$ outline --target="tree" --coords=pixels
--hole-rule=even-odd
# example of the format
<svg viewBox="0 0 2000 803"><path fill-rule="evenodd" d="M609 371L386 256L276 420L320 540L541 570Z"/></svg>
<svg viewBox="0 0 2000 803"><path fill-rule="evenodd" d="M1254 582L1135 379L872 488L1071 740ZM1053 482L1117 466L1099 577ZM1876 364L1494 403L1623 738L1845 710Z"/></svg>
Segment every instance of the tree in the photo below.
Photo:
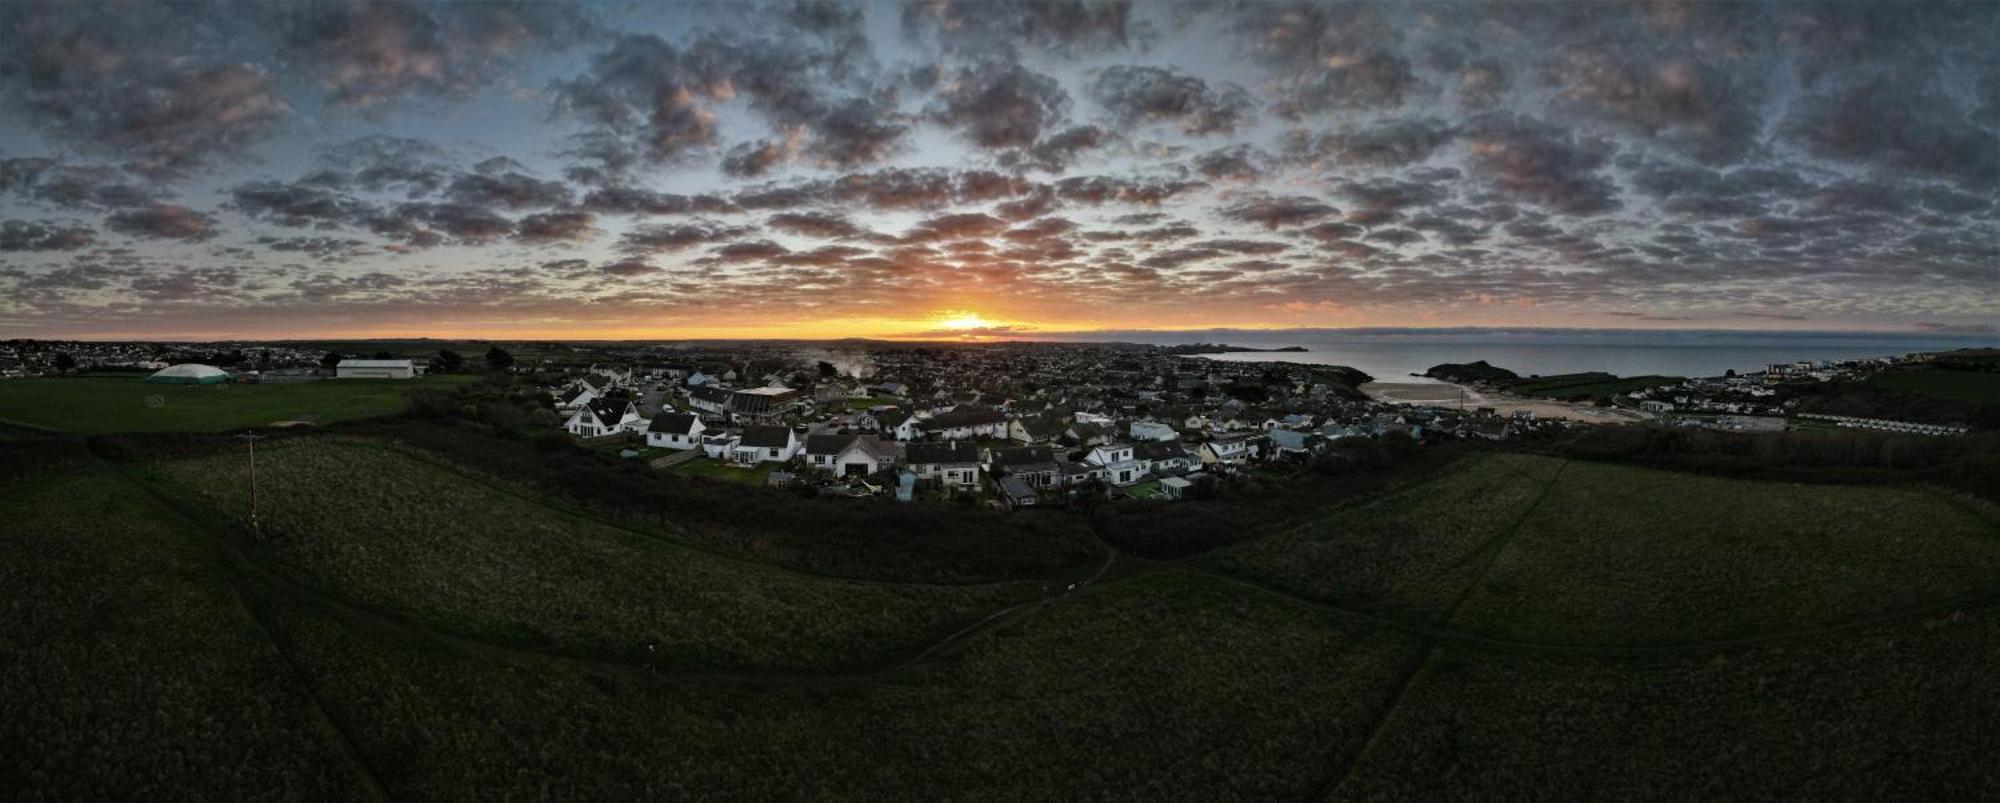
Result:
<svg viewBox="0 0 2000 803"><path fill-rule="evenodd" d="M485 356L488 367L493 370L506 370L514 364L514 356L496 345L489 350Z"/></svg>
<svg viewBox="0 0 2000 803"><path fill-rule="evenodd" d="M77 361L74 356L67 352L59 352L54 358L53 363L55 368L61 372L68 372L74 370L77 366Z"/></svg>
<svg viewBox="0 0 2000 803"><path fill-rule="evenodd" d="M831 378L839 376L839 369L831 363L826 361L818 361L817 366L820 378Z"/></svg>
<svg viewBox="0 0 2000 803"><path fill-rule="evenodd" d="M464 360L463 356L456 351L445 349L438 352L438 363L441 370L446 373L454 373L459 371L463 368Z"/></svg>
<svg viewBox="0 0 2000 803"><path fill-rule="evenodd" d="M330 370L337 368L338 364L344 359L343 355L337 351L330 351L320 359L320 365L324 368Z"/></svg>

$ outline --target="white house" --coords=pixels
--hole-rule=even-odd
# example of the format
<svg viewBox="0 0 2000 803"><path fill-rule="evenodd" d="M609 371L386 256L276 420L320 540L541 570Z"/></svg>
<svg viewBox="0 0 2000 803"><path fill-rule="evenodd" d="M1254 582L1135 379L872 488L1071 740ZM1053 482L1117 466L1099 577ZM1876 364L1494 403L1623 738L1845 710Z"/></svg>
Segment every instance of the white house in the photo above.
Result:
<svg viewBox="0 0 2000 803"><path fill-rule="evenodd" d="M864 424L870 423L881 433L898 441L910 441L923 436L925 426L908 411L900 409L870 411L863 416Z"/></svg>
<svg viewBox="0 0 2000 803"><path fill-rule="evenodd" d="M729 454L729 459L734 462L750 464L765 462L788 462L800 451L801 443L796 432L788 426L746 426L738 442Z"/></svg>
<svg viewBox="0 0 2000 803"><path fill-rule="evenodd" d="M390 379L410 379L417 375L413 360L407 359L343 359L336 365L336 378L342 379L359 378Z"/></svg>
<svg viewBox="0 0 2000 803"><path fill-rule="evenodd" d="M1142 441L1171 441L1178 440L1180 434L1170 425L1162 422L1152 421L1133 421L1129 427L1129 434L1132 439Z"/></svg>
<svg viewBox="0 0 2000 803"><path fill-rule="evenodd" d="M1170 442L1150 442L1137 444L1134 449L1134 458L1145 465L1147 473L1152 475L1185 473L1201 465L1201 461L1194 455L1189 453L1182 444L1177 441Z"/></svg>
<svg viewBox="0 0 2000 803"><path fill-rule="evenodd" d="M1144 464L1134 457L1135 448L1130 444L1112 443L1095 446L1085 455L1085 463L1104 468L1104 479L1114 485L1121 486L1130 485L1141 481L1146 474Z"/></svg>
<svg viewBox="0 0 2000 803"><path fill-rule="evenodd" d="M575 410L564 424L565 430L579 437L597 437L634 430L644 422L631 402L622 402L607 400L599 400Z"/></svg>
<svg viewBox="0 0 2000 803"><path fill-rule="evenodd" d="M942 486L947 489L976 489L980 482L980 467L978 449L971 444L958 441L914 443L908 445L905 460L909 468L921 482Z"/></svg>
<svg viewBox="0 0 2000 803"><path fill-rule="evenodd" d="M932 417L923 423L928 431L936 433L948 440L960 440L985 437L990 438L1005 438L1008 430L1008 418L1002 413L993 409L972 405L965 405Z"/></svg>
<svg viewBox="0 0 2000 803"><path fill-rule="evenodd" d="M706 428L697 415L689 413L667 413L656 416L649 425L646 432L646 443L650 446L683 450L699 447Z"/></svg>
<svg viewBox="0 0 2000 803"><path fill-rule="evenodd" d="M839 476L868 476L896 465L895 445L872 435L810 435L805 439L804 450L805 461L808 465Z"/></svg>
<svg viewBox="0 0 2000 803"><path fill-rule="evenodd" d="M1234 465L1244 463L1253 456L1249 437L1242 435L1229 435L1215 438L1201 445L1198 452L1203 463Z"/></svg>

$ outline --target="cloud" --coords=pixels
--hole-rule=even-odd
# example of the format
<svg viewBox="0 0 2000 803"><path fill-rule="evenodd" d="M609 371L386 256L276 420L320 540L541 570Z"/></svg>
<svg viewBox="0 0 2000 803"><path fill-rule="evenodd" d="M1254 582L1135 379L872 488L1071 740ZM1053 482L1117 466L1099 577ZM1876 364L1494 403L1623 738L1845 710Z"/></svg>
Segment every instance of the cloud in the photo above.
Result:
<svg viewBox="0 0 2000 803"><path fill-rule="evenodd" d="M1582 136L1554 126L1516 119L1487 121L1466 135L1474 166L1502 191L1566 214L1597 215L1622 207L1614 183L1596 172L1607 164L1614 148L1606 139Z"/></svg>
<svg viewBox="0 0 2000 803"><path fill-rule="evenodd" d="M10 220L0 224L0 251L9 252L40 251L72 251L87 247L95 243L95 231L87 226L69 225L46 221L24 221Z"/></svg>
<svg viewBox="0 0 2000 803"><path fill-rule="evenodd" d="M1248 92L1241 87L1229 84L1212 87L1202 79L1165 68L1149 66L1121 65L1107 68L1098 73L1091 85L1092 96L1108 109L1119 124L1125 126L1153 123L1172 123L1183 133L1195 136L1232 133L1253 120L1255 105Z"/></svg>
<svg viewBox="0 0 2000 803"><path fill-rule="evenodd" d="M445 193L449 199L460 204L502 207L515 210L563 205L571 200L571 191L562 183L535 179L517 172L509 172L498 175L475 173L461 175L452 181Z"/></svg>
<svg viewBox="0 0 2000 803"><path fill-rule="evenodd" d="M105 225L112 230L135 237L188 241L202 241L216 236L215 219L212 215L175 204L156 203L149 206L118 211L105 218Z"/></svg>
<svg viewBox="0 0 2000 803"><path fill-rule="evenodd" d="M560 211L531 214L520 219L516 225L515 238L522 243L541 244L560 242L579 242L591 239L601 233L594 225L596 216L588 212L576 211Z"/></svg>
<svg viewBox="0 0 2000 803"><path fill-rule="evenodd" d="M1023 46L1067 55L1088 51L1124 49L1138 34L1130 0L926 0L904 4L903 27L912 36L934 36L945 50L962 54L1018 56Z"/></svg>
<svg viewBox="0 0 2000 803"><path fill-rule="evenodd" d="M783 213L766 218L765 225L771 229L804 236L825 239L845 239L866 236L869 232L842 215L819 212Z"/></svg>
<svg viewBox="0 0 2000 803"><path fill-rule="evenodd" d="M513 233L514 225L512 221L483 206L451 202L442 203L413 202L399 205L395 210L395 216L406 220L421 223L444 234L461 243L477 244L505 237Z"/></svg>
<svg viewBox="0 0 2000 803"><path fill-rule="evenodd" d="M730 225L709 221L680 224L655 224L637 227L625 233L620 240L620 248L629 253L648 255L665 251L679 251L695 245L729 241L752 232L751 227Z"/></svg>
<svg viewBox="0 0 2000 803"><path fill-rule="evenodd" d="M1302 225L1338 213L1338 209L1307 196L1274 197L1266 196L1243 201L1222 209L1219 214L1226 219L1258 224L1268 229L1280 226Z"/></svg>
<svg viewBox="0 0 2000 803"><path fill-rule="evenodd" d="M1418 118L1389 120L1368 126L1343 130L1314 137L1300 136L1292 145L1296 157L1312 162L1326 161L1345 166L1396 167L1426 160L1456 135L1453 128L1436 119Z"/></svg>
<svg viewBox="0 0 2000 803"><path fill-rule="evenodd" d="M937 99L928 112L930 120L959 130L977 147L993 149L1033 147L1046 130L1051 130L1065 119L1069 103L1068 95L1054 79L1012 62L986 62L950 73L939 88Z"/></svg>
<svg viewBox="0 0 2000 803"><path fill-rule="evenodd" d="M369 108L411 95L461 98L493 81L523 53L538 50L560 50L580 42L594 27L583 6L548 2L489 2L426 4L369 0L326 0L302 5L296 9L286 37L289 52L316 68L318 80L336 106Z"/></svg>

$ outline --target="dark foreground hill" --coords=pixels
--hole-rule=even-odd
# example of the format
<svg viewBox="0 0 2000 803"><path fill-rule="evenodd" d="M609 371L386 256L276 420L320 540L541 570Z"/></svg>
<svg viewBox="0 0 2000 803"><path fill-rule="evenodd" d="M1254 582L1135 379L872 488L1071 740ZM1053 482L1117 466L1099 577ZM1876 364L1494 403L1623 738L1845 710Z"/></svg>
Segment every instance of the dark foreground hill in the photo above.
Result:
<svg viewBox="0 0 2000 803"><path fill-rule="evenodd" d="M812 572L692 537L676 525L603 517L431 452L380 439L317 435L272 443L258 454L261 539L248 528L247 462L237 450L89 451L9 437L23 468L0 476L0 787L31 797L990 799L1980 797L2000 789L2000 768L1986 747L2000 739L2000 528L1988 506L1920 486L1836 486L1739 480L1527 455L1485 454L1278 528L1245 518L1234 545L1166 564L1132 559L1100 546L1085 564L960 584L863 579ZM754 531L757 506L734 511Z"/></svg>

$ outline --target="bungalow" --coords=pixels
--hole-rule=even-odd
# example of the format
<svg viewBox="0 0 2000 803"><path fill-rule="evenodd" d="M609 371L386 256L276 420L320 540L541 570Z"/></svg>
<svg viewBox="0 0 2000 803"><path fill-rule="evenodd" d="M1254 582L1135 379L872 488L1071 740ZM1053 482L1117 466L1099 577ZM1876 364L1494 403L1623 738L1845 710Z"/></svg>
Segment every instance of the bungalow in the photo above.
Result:
<svg viewBox="0 0 2000 803"><path fill-rule="evenodd" d="M1056 472L1054 476L1054 483L1056 487L1068 489L1087 484L1095 480L1103 480L1105 470L1101 467L1085 463L1075 463L1060 459L1056 465Z"/></svg>
<svg viewBox="0 0 2000 803"><path fill-rule="evenodd" d="M1028 486L1036 488L1052 487L1056 485L1058 468L1053 448L1047 446L998 447L988 452L990 469L997 474L1018 478Z"/></svg>
<svg viewBox="0 0 2000 803"><path fill-rule="evenodd" d="M1140 481L1146 476L1145 465L1134 457L1135 448L1130 444L1113 443L1095 446L1085 455L1085 462L1100 467L1104 470L1104 478L1113 485L1120 486L1130 485Z"/></svg>
<svg viewBox="0 0 2000 803"><path fill-rule="evenodd" d="M582 407L575 411L564 424L565 430L578 437L599 437L625 431L636 431L637 427L644 425L644 419L640 417L635 406L631 402L605 399L600 399Z"/></svg>
<svg viewBox="0 0 2000 803"><path fill-rule="evenodd" d="M894 466L896 462L895 448L892 442L884 441L874 435L853 435L825 434L807 436L804 445L804 456L808 465L842 477L871 475Z"/></svg>
<svg viewBox="0 0 2000 803"><path fill-rule="evenodd" d="M655 417L646 430L646 443L650 446L675 449L691 449L700 445L705 427L698 417L691 413L667 413Z"/></svg>
<svg viewBox="0 0 2000 803"><path fill-rule="evenodd" d="M1025 483L1020 477L1012 476L998 477L995 483L999 494L1009 507L1017 509L1023 507L1034 506L1038 500L1037 492Z"/></svg>
<svg viewBox="0 0 2000 803"><path fill-rule="evenodd" d="M977 448L970 444L956 441L931 443L912 443L908 445L905 460L909 468L921 482L950 489L970 489L978 487L980 480L980 467Z"/></svg>
<svg viewBox="0 0 2000 803"><path fill-rule="evenodd" d="M1308 433L1287 429L1274 429L1269 432L1272 449L1271 459L1278 460L1306 456L1313 450L1316 437Z"/></svg>
<svg viewBox="0 0 2000 803"><path fill-rule="evenodd" d="M1180 474L1193 470L1202 464L1195 455L1189 453L1181 443L1174 441L1141 443L1134 446L1134 458L1144 464L1148 473L1153 475L1168 474Z"/></svg>
<svg viewBox="0 0 2000 803"><path fill-rule="evenodd" d="M1063 428L1059 422L1048 416L1031 416L1013 420L1008 424L1007 439L1017 442L1031 444L1048 443L1057 439L1062 433Z"/></svg>
<svg viewBox="0 0 2000 803"><path fill-rule="evenodd" d="M1108 442L1110 438L1109 433L1103 425L1078 421L1072 424L1064 433L1077 444L1085 446L1092 446Z"/></svg>
<svg viewBox="0 0 2000 803"><path fill-rule="evenodd" d="M729 454L729 459L734 462L749 464L764 462L788 462L798 453L800 442L797 434L791 427L753 425L744 428L741 438Z"/></svg>
<svg viewBox="0 0 2000 803"><path fill-rule="evenodd" d="M1135 421L1130 424L1128 432L1131 438L1140 441L1173 441L1178 440L1179 434L1173 427L1165 423L1154 421Z"/></svg>
<svg viewBox="0 0 2000 803"><path fill-rule="evenodd" d="M960 440L983 437L998 438L1006 437L1010 424L1004 414L989 408L973 405L964 405L945 413L930 418L925 424L928 430L939 434L947 440Z"/></svg>

